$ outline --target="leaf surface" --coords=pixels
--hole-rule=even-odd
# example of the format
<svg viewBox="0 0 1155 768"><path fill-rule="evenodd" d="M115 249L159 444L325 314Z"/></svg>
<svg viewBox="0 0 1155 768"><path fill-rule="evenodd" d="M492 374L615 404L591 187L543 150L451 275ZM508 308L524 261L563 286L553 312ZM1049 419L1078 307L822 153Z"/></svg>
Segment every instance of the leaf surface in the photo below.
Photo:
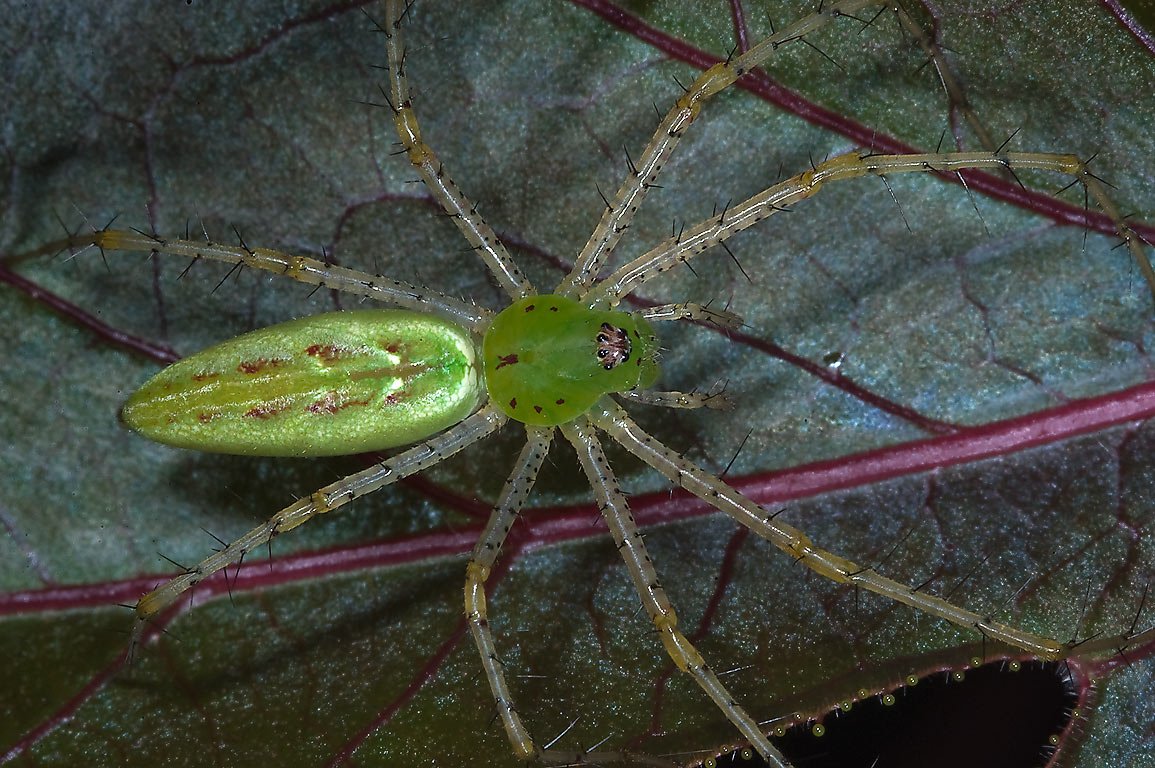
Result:
<svg viewBox="0 0 1155 768"><path fill-rule="evenodd" d="M18 765L392 765L403 759L446 765L514 765L461 615L463 561L521 444L517 427L420 478L276 540L271 563L254 556L233 584L205 588L134 668L113 675L131 619L123 607L180 563L188 566L299 497L366 464L366 457L300 461L203 455L151 445L117 425L118 404L172 353L182 355L254 327L358 302L266 276L131 254L19 259L71 227L116 225L244 242L330 259L500 308L503 298L396 151L388 111L376 107L384 41L355 4L295 4L45 4L35 13L11 13L0 55L3 292L0 308L11 339L3 376L0 522L0 755ZM840 554L1015 625L1063 640L1128 632L1153 569L1152 297L1115 237L1080 225L1081 190L1058 176L990 177L990 191L922 175L841 183L727 243L644 287L640 301L715 301L743 315L747 325L731 337L695 326L663 328L663 387L691 390L723 381L738 407L728 412L634 412L650 431ZM804 4L484 4L470 9L420 0L411 12L408 69L425 136L540 289L559 282L616 186L664 111L704 66L808 11ZM542 742L577 722L558 745L685 754L736 739L725 719L661 654L569 450L557 446L491 588L492 626L522 714ZM612 449L660 574L693 638L752 714L767 719L982 655L981 637L818 578ZM623 240L621 259L823 158L861 147L979 148L912 39L886 14L864 29L850 18L775 57L768 70L707 105ZM1120 207L1149 238L1155 218L1155 73L1150 36L1090 1L1003 5L974 0L932 20L972 107L999 142L1015 132L1011 148L1090 155ZM1096 683L1079 746L1064 747L1071 765L1145 765L1153 749L1150 647L1140 644L1122 657L1101 650L1072 664ZM126 338L150 343L152 355L126 349ZM1148 607L1135 626L1155 625Z"/></svg>

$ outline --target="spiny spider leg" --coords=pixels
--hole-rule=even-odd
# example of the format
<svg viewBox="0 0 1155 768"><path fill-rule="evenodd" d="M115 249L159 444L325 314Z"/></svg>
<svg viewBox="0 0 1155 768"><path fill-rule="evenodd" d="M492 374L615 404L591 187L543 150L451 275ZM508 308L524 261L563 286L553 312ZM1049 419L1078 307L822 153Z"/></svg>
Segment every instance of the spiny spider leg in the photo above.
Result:
<svg viewBox="0 0 1155 768"><path fill-rule="evenodd" d="M823 8L765 39L738 56L717 64L701 74L669 111L619 189L569 273L555 291L563 295L603 298L616 290L614 279L600 283L600 290L590 292L590 286L631 221L642 199L655 181L684 132L697 117L704 102L765 61L783 44L796 41L832 22L878 2L874 0L848 0ZM774 212L773 206L783 207L816 193L823 180L837 180L861 175L912 172L955 172L965 169L987 168L1004 172L1032 168L1063 172L1082 182L1111 221L1133 255L1151 291L1155 296L1155 271L1143 251L1140 237L1129 227L1096 178L1076 156L990 151L915 155L872 156L860 153L857 172L837 157L792 180L804 181L809 192L776 198L769 194L780 184L743 203L755 217L747 221L732 208L711 221L734 224L733 229L723 227L717 240L695 241L692 232L667 241L687 243L678 255L699 252ZM927 40L924 31L917 37L936 65L949 99L961 108L987 148L994 143L973 113L935 45ZM893 8L905 30L920 29L898 3ZM767 195L771 197L760 206L754 202ZM832 172L825 179L820 178L827 169Z"/></svg>
<svg viewBox="0 0 1155 768"><path fill-rule="evenodd" d="M639 404L672 408L687 409L708 408L718 410L727 410L733 407L733 403L725 394L721 387L705 392L657 391L649 390L633 390L620 393L622 397Z"/></svg>
<svg viewBox="0 0 1155 768"><path fill-rule="evenodd" d="M970 104L963 87L944 55L942 47L926 29L912 18L900 3L893 3L889 8L896 16L903 30L913 38L925 52L928 60L933 65L948 99L950 111L957 110L978 139L981 148L991 152L997 151L998 146Z"/></svg>
<svg viewBox="0 0 1155 768"><path fill-rule="evenodd" d="M633 163L612 204L607 207L593 233L576 260L571 271L555 290L557 294L574 297L585 294L630 223L638 207L687 129L698 116L704 103L713 96L725 90L739 78L768 59L781 45L796 41L842 17L848 16L865 7L877 4L877 0L842 0L819 10L763 40L742 54L713 66L701 74L677 101L659 125L637 162Z"/></svg>
<svg viewBox="0 0 1155 768"><path fill-rule="evenodd" d="M1074 155L1018 152L995 153L979 152L896 155L877 155L861 151L837 156L821 163L812 169L779 183L668 239L593 286L581 299L588 306L617 306L621 299L649 280L762 220L816 194L824 184L872 175L879 176L898 173L954 173L967 169L1043 170L1065 174L1082 184L1114 226L1143 275L1151 293L1155 298L1155 274L1140 237L1126 222L1100 182L1080 159Z"/></svg>
<svg viewBox="0 0 1155 768"><path fill-rule="evenodd" d="M593 489L596 502L629 573L634 586L668 654L678 668L691 676L766 761L774 768L789 768L789 763L770 742L757 723L734 699L687 637L678 628L677 615L658 577L622 491L589 422L583 417L559 427L575 449L583 469Z"/></svg>
<svg viewBox="0 0 1155 768"><path fill-rule="evenodd" d="M652 322L661 321L691 320L710 323L724 328L735 329L740 328L743 323L741 316L726 310L716 310L704 305L690 302L659 305L636 311L635 314Z"/></svg>
<svg viewBox="0 0 1155 768"><path fill-rule="evenodd" d="M553 428L543 428L526 425L527 440L480 537L474 548L467 567L464 593L466 617L507 736L517 756L526 759L536 756L539 751L515 709L489 624L486 603L486 582L498 557L501 547L531 491L541 466L548 453L554 432Z"/></svg>
<svg viewBox="0 0 1155 768"><path fill-rule="evenodd" d="M199 564L143 596L136 605L136 619L129 644L128 659L133 658L154 618L175 603L180 595L222 568L240 562L247 554L264 545L276 536L300 525L314 516L332 511L360 497L434 465L498 430L509 419L493 405L488 405L448 430L425 440L403 452L324 487L280 511L267 521L203 560Z"/></svg>
<svg viewBox="0 0 1155 768"><path fill-rule="evenodd" d="M1068 651L1070 645L993 621L976 613L882 576L872 569L862 567L846 559L815 546L802 531L778 520L761 507L732 488L679 455L642 430L627 413L608 398L603 398L599 406L590 411L590 421L647 464L678 485L718 509L817 573L836 582L853 584L968 629L976 629L986 637L1027 651L1045 659L1061 659Z"/></svg>
<svg viewBox="0 0 1155 768"><path fill-rule="evenodd" d="M477 213L475 206L445 172L441 162L433 151L422 139L418 120L412 108L405 68L405 52L399 30L402 17L409 11L411 4L402 5L401 0L387 0L386 5L386 22L385 33L391 96L390 103L394 112L394 123L402 145L410 162L419 173L426 187L464 235L474 250L478 252L505 292L514 300L537 293L517 266L491 228Z"/></svg>
<svg viewBox="0 0 1155 768"><path fill-rule="evenodd" d="M206 259L266 271L308 284L370 298L416 311L432 312L453 320L475 332L482 332L494 314L489 310L430 289L305 257L288 254L267 248L223 245L219 243L165 238L155 235L126 230L103 229L48 243L30 255L57 253L68 250L74 258L88 248L96 248L103 251L143 252L187 257L193 260Z"/></svg>

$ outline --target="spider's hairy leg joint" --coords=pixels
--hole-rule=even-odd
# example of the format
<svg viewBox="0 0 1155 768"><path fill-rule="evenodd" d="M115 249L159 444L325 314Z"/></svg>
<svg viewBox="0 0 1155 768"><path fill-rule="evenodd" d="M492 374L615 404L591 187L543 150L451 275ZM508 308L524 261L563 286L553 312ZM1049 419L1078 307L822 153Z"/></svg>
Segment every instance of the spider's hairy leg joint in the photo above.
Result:
<svg viewBox="0 0 1155 768"><path fill-rule="evenodd" d="M653 621L658 630L662 642L668 655L683 673L695 668L704 668L706 664L705 660L689 641L677 628L677 617L671 608L667 613L655 616Z"/></svg>

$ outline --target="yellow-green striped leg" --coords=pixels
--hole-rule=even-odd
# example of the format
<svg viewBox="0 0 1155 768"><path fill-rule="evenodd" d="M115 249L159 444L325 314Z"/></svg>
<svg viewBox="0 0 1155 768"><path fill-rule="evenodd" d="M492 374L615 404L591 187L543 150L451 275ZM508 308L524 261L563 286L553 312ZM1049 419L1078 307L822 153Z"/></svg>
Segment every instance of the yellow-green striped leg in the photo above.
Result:
<svg viewBox="0 0 1155 768"><path fill-rule="evenodd" d="M692 677L772 768L789 768L789 763L770 742L757 723L730 694L686 636L679 630L677 615L660 582L624 495L589 422L583 416L559 427L576 450L578 458L594 492L595 500L627 569L636 591L668 654L678 668Z"/></svg>

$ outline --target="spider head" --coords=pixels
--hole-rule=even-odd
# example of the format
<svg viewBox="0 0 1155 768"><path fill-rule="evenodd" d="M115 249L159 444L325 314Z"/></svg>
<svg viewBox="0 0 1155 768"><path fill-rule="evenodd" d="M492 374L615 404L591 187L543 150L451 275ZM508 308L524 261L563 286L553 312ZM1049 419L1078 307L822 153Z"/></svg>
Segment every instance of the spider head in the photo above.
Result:
<svg viewBox="0 0 1155 768"><path fill-rule="evenodd" d="M588 309L572 299L557 295L538 295L519 300L495 317L483 341L484 374L490 397L513 419L534 425L549 426L565 423L584 413L604 394L651 386L658 376L656 336L648 322L629 313Z"/></svg>

